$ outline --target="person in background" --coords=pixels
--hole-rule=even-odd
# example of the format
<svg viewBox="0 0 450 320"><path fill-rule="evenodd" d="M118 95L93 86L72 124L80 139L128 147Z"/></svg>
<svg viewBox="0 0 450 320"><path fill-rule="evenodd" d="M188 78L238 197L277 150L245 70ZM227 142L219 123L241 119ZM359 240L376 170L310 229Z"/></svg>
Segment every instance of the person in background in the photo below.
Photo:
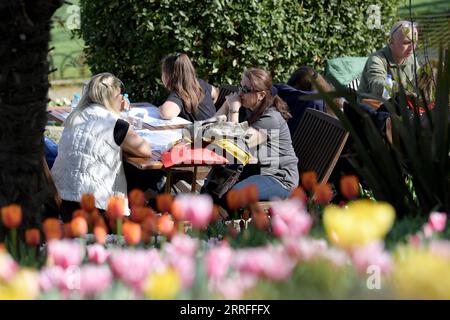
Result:
<svg viewBox="0 0 450 320"><path fill-rule="evenodd" d="M362 73L359 86L357 91L359 103L363 98L376 98L382 101L382 94L388 73L396 83L401 82L408 95L416 95L415 69L419 70L419 65L414 62L413 52L418 40L418 35L417 26L409 21L399 21L391 28L388 44L383 48L371 54L368 58Z"/></svg>
<svg viewBox="0 0 450 320"><path fill-rule="evenodd" d="M322 99L312 100L300 100L299 97L318 93L318 91L314 81L326 92L332 91L333 89L331 85L319 74L311 67L303 65L292 73L287 83L288 84L280 83L274 84L274 93L283 99L289 107L292 117L288 121L288 125L292 136L293 135L301 120L306 109L311 108L334 115L330 108L326 105ZM340 98L333 98L335 104L340 108L342 108L342 102Z"/></svg>
<svg viewBox="0 0 450 320"><path fill-rule="evenodd" d="M123 167L122 150L134 156L145 157L151 157L151 147L149 143L137 134L126 120L120 119L120 112L127 106L123 96L123 83L111 73L100 73L92 77L78 105L65 121L64 128L59 144L58 153L51 171L56 187L62 200L61 208L63 221L69 221L74 210L78 209L81 196L85 193L92 193L95 197L95 206L101 211L106 210L108 198L114 195L127 196L127 184Z"/></svg>
<svg viewBox="0 0 450 320"><path fill-rule="evenodd" d="M58 153L58 145L51 139L45 136L44 137L44 149L45 159L47 163L49 169L51 169Z"/></svg>
<svg viewBox="0 0 450 320"><path fill-rule="evenodd" d="M254 68L244 71L238 93L234 93L226 97L226 101L216 115L228 115L228 121L239 122L239 113L241 108L245 108L245 117L241 121L248 121L249 127L247 134L247 143L251 150L257 150L258 165L246 165L238 183L232 187L232 190L239 190L248 185L255 184L258 188L259 200L269 200L275 197L283 199L288 197L292 190L297 186L299 181L298 160L294 151L288 126L286 120L291 117L288 107L280 97L272 95L272 79L269 73L264 70Z"/></svg>
<svg viewBox="0 0 450 320"><path fill-rule="evenodd" d="M167 56L162 61L161 65L162 81L165 88L170 92L168 97L164 103L159 107L161 119L172 119L179 116L192 122L208 119L214 116L216 109L214 104L218 96L218 90L213 86L201 79L197 78L195 69L191 61L187 55L183 53Z"/></svg>

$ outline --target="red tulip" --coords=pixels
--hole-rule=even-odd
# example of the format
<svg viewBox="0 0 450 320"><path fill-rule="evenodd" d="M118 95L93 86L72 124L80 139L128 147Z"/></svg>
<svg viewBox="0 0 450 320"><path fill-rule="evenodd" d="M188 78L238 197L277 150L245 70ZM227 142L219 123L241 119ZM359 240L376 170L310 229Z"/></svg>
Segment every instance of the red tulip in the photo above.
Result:
<svg viewBox="0 0 450 320"><path fill-rule="evenodd" d="M40 243L40 233L39 229L35 228L31 228L33 229L27 229L25 232L25 240L27 245L32 246L38 246Z"/></svg>
<svg viewBox="0 0 450 320"><path fill-rule="evenodd" d="M296 187L292 192L290 196L290 198L295 198L300 200L304 203L306 203L308 199L308 198L305 192L302 187Z"/></svg>
<svg viewBox="0 0 450 320"><path fill-rule="evenodd" d="M101 224L97 224L94 228L94 232L95 238L97 243L101 244L105 244L106 243L107 231L106 226Z"/></svg>
<svg viewBox="0 0 450 320"><path fill-rule="evenodd" d="M139 189L134 189L129 193L128 200L129 198L130 207L143 207L145 204L145 196L143 191Z"/></svg>
<svg viewBox="0 0 450 320"><path fill-rule="evenodd" d="M305 190L312 192L314 189L317 184L317 174L313 171L307 171L309 172L304 172L301 177L301 184Z"/></svg>
<svg viewBox="0 0 450 320"><path fill-rule="evenodd" d="M125 240L128 245L137 245L141 240L142 231L141 233L141 227L139 224L131 222L125 222L123 226L123 233Z"/></svg>
<svg viewBox="0 0 450 320"><path fill-rule="evenodd" d="M172 203L173 201L173 197L172 195L167 193L162 193L164 194L158 194L156 197L156 205L159 213L163 213L170 212Z"/></svg>
<svg viewBox="0 0 450 320"><path fill-rule="evenodd" d="M326 204L330 202L332 200L333 196L333 192L330 185L328 184L318 184L314 189L314 200L316 204Z"/></svg>
<svg viewBox="0 0 450 320"><path fill-rule="evenodd" d="M123 217L125 212L125 200L123 197L119 196L113 196L109 198L107 208L107 215L110 219L115 220L119 219Z"/></svg>
<svg viewBox="0 0 450 320"><path fill-rule="evenodd" d="M62 228L61 224L59 220L55 218L48 218L44 221L43 225L44 233L47 241L49 241L55 239L60 239L62 235Z"/></svg>
<svg viewBox="0 0 450 320"><path fill-rule="evenodd" d="M135 222L136 223L142 223L146 217L150 214L153 214L154 212L151 208L145 207L132 207L131 209L131 213L130 217L131 221Z"/></svg>
<svg viewBox="0 0 450 320"><path fill-rule="evenodd" d="M243 193L243 197L245 200L245 205L257 203L259 200L259 194L258 187L254 184L250 184L242 189L241 192Z"/></svg>
<svg viewBox="0 0 450 320"><path fill-rule="evenodd" d="M358 177L354 175L349 175L351 176L343 176L340 181L340 190L343 196L350 200L356 198L359 194L359 182Z"/></svg>
<svg viewBox="0 0 450 320"><path fill-rule="evenodd" d="M73 237L81 237L85 235L88 231L88 226L87 222L85 218L80 216L76 216L78 217L73 218L70 224L71 228L71 233Z"/></svg>
<svg viewBox="0 0 450 320"><path fill-rule="evenodd" d="M158 218L157 225L158 231L162 234L167 236L171 234L173 230L174 226L174 221L170 218L168 214L164 214Z"/></svg>
<svg viewBox="0 0 450 320"><path fill-rule="evenodd" d="M229 209L234 211L244 206L244 202L240 193L241 192L239 192L235 190L230 190L226 195L227 204Z"/></svg>
<svg viewBox="0 0 450 320"><path fill-rule="evenodd" d="M81 208L87 212L90 212L95 209L95 198L94 194L90 193L86 193L82 195L80 203Z"/></svg>
<svg viewBox="0 0 450 320"><path fill-rule="evenodd" d="M1 213L3 225L7 228L11 229L16 228L19 226L22 220L22 210L20 206L16 204L11 204L11 205L1 208Z"/></svg>

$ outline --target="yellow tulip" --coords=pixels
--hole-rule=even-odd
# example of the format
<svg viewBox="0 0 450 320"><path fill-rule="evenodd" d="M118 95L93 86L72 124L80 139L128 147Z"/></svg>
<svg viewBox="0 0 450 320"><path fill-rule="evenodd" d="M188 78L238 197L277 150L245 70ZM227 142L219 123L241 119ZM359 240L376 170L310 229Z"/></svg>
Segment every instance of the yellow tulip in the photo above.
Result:
<svg viewBox="0 0 450 320"><path fill-rule="evenodd" d="M23 269L18 271L12 280L6 285L0 285L0 300L23 300L36 299L39 294L39 289L38 276L36 272L28 269Z"/></svg>
<svg viewBox="0 0 450 320"><path fill-rule="evenodd" d="M174 299L180 290L181 286L181 280L176 270L172 268L168 268L162 272L158 272L150 274L145 283L144 292L146 297L152 299L161 300L165 300Z"/></svg>
<svg viewBox="0 0 450 320"><path fill-rule="evenodd" d="M450 299L450 260L438 255L432 253L424 249L420 249L409 246L398 249L394 256L394 271L392 275L392 281L395 292L398 298L415 299Z"/></svg>
<svg viewBox="0 0 450 320"><path fill-rule="evenodd" d="M357 246L361 246L371 242L383 239L392 226L395 218L395 211L391 205L383 202L375 202L368 200L359 200L350 203L347 208L343 208L333 205L327 206L324 211L323 221L326 232L329 239L334 245L344 248L349 248Z"/></svg>

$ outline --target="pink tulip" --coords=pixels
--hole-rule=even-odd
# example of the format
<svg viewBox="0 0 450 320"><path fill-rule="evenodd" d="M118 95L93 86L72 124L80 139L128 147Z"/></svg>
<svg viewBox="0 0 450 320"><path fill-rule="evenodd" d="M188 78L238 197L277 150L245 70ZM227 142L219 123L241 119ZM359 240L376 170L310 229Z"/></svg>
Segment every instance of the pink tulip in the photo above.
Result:
<svg viewBox="0 0 450 320"><path fill-rule="evenodd" d="M84 250L80 243L75 240L53 240L48 243L48 250L47 259L56 265L60 266L65 269L71 266L76 266L80 265L84 257Z"/></svg>
<svg viewBox="0 0 450 320"><path fill-rule="evenodd" d="M66 282L66 271L60 266L56 265L42 268L39 275L39 285L42 291L45 292L49 291L53 289L63 290L68 290Z"/></svg>
<svg viewBox="0 0 450 320"><path fill-rule="evenodd" d="M319 254L321 252L327 249L327 245L326 241L322 239L318 240L314 239L289 237L284 239L283 243L287 253L292 257L301 261L307 261Z"/></svg>
<svg viewBox="0 0 450 320"><path fill-rule="evenodd" d="M108 266L85 265L81 268L80 285L80 292L83 297L91 298L105 290L109 287L112 281L112 274Z"/></svg>
<svg viewBox="0 0 450 320"><path fill-rule="evenodd" d="M340 268L345 266L349 264L349 257L345 251L339 249L333 248L329 248L325 250L321 252L320 252L319 256L320 256L327 260L331 263L336 267Z"/></svg>
<svg viewBox="0 0 450 320"><path fill-rule="evenodd" d="M297 199L288 199L290 200L276 201L271 204L272 216L272 229L274 234L279 237L291 236L296 237L306 235L309 231L312 225L312 218L306 211L302 202Z"/></svg>
<svg viewBox="0 0 450 320"><path fill-rule="evenodd" d="M431 238L431 237L434 232L433 228L430 223L426 223L423 227L423 233L425 238L427 239Z"/></svg>
<svg viewBox="0 0 450 320"><path fill-rule="evenodd" d="M245 291L255 286L257 282L257 278L255 276L247 274L234 274L233 276L225 278L220 281L210 283L212 288L211 289L221 295L224 299L228 299L233 300L241 299Z"/></svg>
<svg viewBox="0 0 450 320"><path fill-rule="evenodd" d="M109 263L112 271L115 276L139 292L142 290L142 286L146 278L151 271L162 269L164 265L158 252L155 248L151 250L115 250L110 252Z"/></svg>
<svg viewBox="0 0 450 320"><path fill-rule="evenodd" d="M445 229L447 217L446 213L436 212L434 212L430 214L428 223L431 227L433 231L440 232L441 232Z"/></svg>
<svg viewBox="0 0 450 320"><path fill-rule="evenodd" d="M92 244L94 245L90 245L87 247L87 251L88 257L90 262L97 264L103 264L107 259L109 255L108 251L105 249L103 245L97 244Z"/></svg>
<svg viewBox="0 0 450 320"><path fill-rule="evenodd" d="M206 271L209 278L213 280L219 280L225 277L227 273L232 260L233 252L229 245L225 242L219 246L208 251L205 258L206 266Z"/></svg>
<svg viewBox="0 0 450 320"><path fill-rule="evenodd" d="M247 249L242 249L236 252L235 258L232 265L239 271L261 277L267 278L274 281L280 281L285 280L290 276L292 271L295 266L295 262L291 259L289 257L282 247L263 247L265 248Z"/></svg>
<svg viewBox="0 0 450 320"><path fill-rule="evenodd" d="M196 271L195 265L194 258L186 255L181 255L177 256L171 255L173 256L167 257L166 263L171 266L177 271L179 276L180 276L182 288L187 289L191 288L195 279Z"/></svg>
<svg viewBox="0 0 450 320"><path fill-rule="evenodd" d="M185 194L177 197L174 201L173 207L177 208L177 214L182 217L186 220L192 222L192 227L198 229L202 229L206 228L210 221L212 217L213 207L213 203L211 197L207 195L195 195Z"/></svg>
<svg viewBox="0 0 450 320"><path fill-rule="evenodd" d="M7 282L9 282L13 277L17 271L18 270L18 266L14 259L7 253L5 252L0 252L0 280Z"/></svg>
<svg viewBox="0 0 450 320"><path fill-rule="evenodd" d="M449 260L450 262L450 241L448 240L432 240L429 245L429 251L444 258Z"/></svg>
<svg viewBox="0 0 450 320"><path fill-rule="evenodd" d="M198 245L198 240L190 237L190 236L182 234L176 234L171 240L171 242L166 244L164 248L168 254L177 254L186 255L192 257L196 252Z"/></svg>
<svg viewBox="0 0 450 320"><path fill-rule="evenodd" d="M368 266L374 265L378 266L382 272L389 272L392 267L392 262L391 257L388 252L384 251L382 242L373 242L366 245L358 248L354 248L351 252L351 258L354 266L357 271L361 274L366 274Z"/></svg>
<svg viewBox="0 0 450 320"><path fill-rule="evenodd" d="M419 247L421 244L421 240L419 235L418 234L414 234L414 235L409 236L408 240L409 244L410 244L415 247Z"/></svg>

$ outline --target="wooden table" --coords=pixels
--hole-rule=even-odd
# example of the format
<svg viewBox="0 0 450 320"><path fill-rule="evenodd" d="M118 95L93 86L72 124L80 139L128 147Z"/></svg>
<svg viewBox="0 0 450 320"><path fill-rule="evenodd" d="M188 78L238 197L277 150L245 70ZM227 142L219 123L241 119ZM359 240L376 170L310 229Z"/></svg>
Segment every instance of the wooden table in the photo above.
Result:
<svg viewBox="0 0 450 320"><path fill-rule="evenodd" d="M125 161L141 170L166 170L167 174L167 179L165 188L165 192L170 193L172 185L174 172L181 168L188 170L193 172L193 180L191 186L191 192L196 192L196 181L199 170L203 177L208 173L212 165L221 165L226 163L222 162L203 164L199 163L187 164L178 164L166 169L160 160L161 154L158 152L154 151L151 157L147 158L132 156L126 153L123 154ZM63 124L65 120L72 110L70 106L63 106L61 107L48 107L47 111L48 111L49 118L53 119L59 123ZM151 126L144 123L143 128L150 130L165 130L184 128L186 125ZM132 103L130 107L143 107L148 106L148 103ZM256 159L252 158L250 163L256 163Z"/></svg>
<svg viewBox="0 0 450 320"><path fill-rule="evenodd" d="M58 107L48 107L47 110L49 120L52 120L57 122L61 124L63 124L65 120L73 109L69 106L60 106Z"/></svg>

